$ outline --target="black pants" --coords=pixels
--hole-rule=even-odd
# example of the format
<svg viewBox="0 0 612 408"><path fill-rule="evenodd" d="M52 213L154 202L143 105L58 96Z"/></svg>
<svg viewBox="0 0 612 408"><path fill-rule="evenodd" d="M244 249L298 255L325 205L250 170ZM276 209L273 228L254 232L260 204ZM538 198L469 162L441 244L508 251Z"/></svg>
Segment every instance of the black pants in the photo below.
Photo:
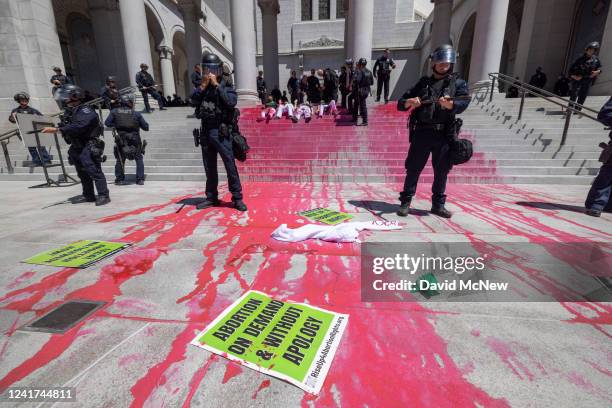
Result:
<svg viewBox="0 0 612 408"><path fill-rule="evenodd" d="M266 93L262 91L258 91L258 96L261 102L261 103L265 105L266 101Z"/></svg>
<svg viewBox="0 0 612 408"><path fill-rule="evenodd" d="M416 129L411 137L411 141L407 157L405 161L405 166L407 173L404 184L404 188L400 195L400 201L410 201L416 192L419 177L431 153L434 173L434 180L432 186L432 202L434 206L441 206L445 204L446 200L446 196L445 192L448 174L451 168L449 153L450 146L445 132L427 129Z"/></svg>
<svg viewBox="0 0 612 408"><path fill-rule="evenodd" d="M340 105L342 108L346 108L347 106L347 100L348 92L340 90L341 96L341 101Z"/></svg>
<svg viewBox="0 0 612 408"><path fill-rule="evenodd" d="M600 170L591 187L585 202L585 207L588 209L592 209L600 211L604 210L608 211L612 210L612 201L610 201L610 197L612 190L612 165L603 165Z"/></svg>
<svg viewBox="0 0 612 408"><path fill-rule="evenodd" d="M118 148L116 145L114 148L114 155L116 159L115 170L115 176L117 180L122 181L125 179L125 166L126 158L118 154ZM134 160L136 164L136 181L144 180L144 162L142 153L139 153L134 156Z"/></svg>
<svg viewBox="0 0 612 408"><path fill-rule="evenodd" d="M384 85L384 99L386 103L388 101L390 76L391 75L378 73L377 80L377 96L376 100L379 101L381 96L381 92Z"/></svg>
<svg viewBox="0 0 612 408"><path fill-rule="evenodd" d="M99 196L108 196L109 192L105 176L101 168L101 162L94 161L90 147L87 144L83 149L78 148L73 145L69 149L68 153L70 161L74 166L82 184L83 196L90 199L95 199L94 184Z"/></svg>
<svg viewBox="0 0 612 408"><path fill-rule="evenodd" d="M592 78L584 78L580 80L573 80L572 78L571 84L570 99L572 102L576 102L580 105L583 105L587 97L592 82ZM573 106L577 111L582 109L578 106Z"/></svg>
<svg viewBox="0 0 612 408"><path fill-rule="evenodd" d="M141 93L143 97L144 101L145 109L147 111L151 111L151 109L148 98L149 93L158 103L160 108L164 108L164 103L163 99L159 93L155 88L148 88L146 89L141 89Z"/></svg>
<svg viewBox="0 0 612 408"><path fill-rule="evenodd" d="M229 189L232 194L233 200L241 200L243 196L241 184L232 149L232 143L229 137L222 137L218 128L207 128L203 127L203 133L200 138L204 168L206 175L206 198L213 200L218 199L218 182L217 159L217 153L220 155L225 167L228 179Z"/></svg>
<svg viewBox="0 0 612 408"><path fill-rule="evenodd" d="M353 104L353 121L357 121L358 116L361 115L363 123L368 123L368 114L366 100L367 102L367 94L364 98L359 92L355 97Z"/></svg>

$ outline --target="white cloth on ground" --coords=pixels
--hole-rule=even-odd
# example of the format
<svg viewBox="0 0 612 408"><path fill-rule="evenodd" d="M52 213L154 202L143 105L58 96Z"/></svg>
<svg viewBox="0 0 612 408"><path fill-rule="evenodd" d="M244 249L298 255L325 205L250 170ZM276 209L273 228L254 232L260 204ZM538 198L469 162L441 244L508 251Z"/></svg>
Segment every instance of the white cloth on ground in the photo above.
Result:
<svg viewBox="0 0 612 408"><path fill-rule="evenodd" d="M363 230L398 230L403 228L400 224L394 221L370 221L366 222L347 222L332 226L327 225L307 224L294 229L288 228L286 224L280 226L270 235L277 240L291 242L297 242L309 239L317 239L334 242L359 242L358 237L359 233Z"/></svg>
<svg viewBox="0 0 612 408"><path fill-rule="evenodd" d="M292 104L288 103L287 104L283 104L279 105L279 106L276 113L276 117L280 119L283 116L284 112L287 112L288 117L292 117L293 115L294 108Z"/></svg>

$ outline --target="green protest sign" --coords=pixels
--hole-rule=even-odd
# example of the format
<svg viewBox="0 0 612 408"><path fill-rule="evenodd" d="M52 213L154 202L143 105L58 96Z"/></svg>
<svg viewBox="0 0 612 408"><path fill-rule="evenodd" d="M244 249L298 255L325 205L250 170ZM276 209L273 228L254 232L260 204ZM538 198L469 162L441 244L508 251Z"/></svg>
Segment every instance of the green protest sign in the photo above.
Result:
<svg viewBox="0 0 612 408"><path fill-rule="evenodd" d="M326 208L317 208L310 210L304 211L297 214L308 218L312 220L321 222L330 225L336 225L347 220L352 218L352 215L345 213L333 210Z"/></svg>
<svg viewBox="0 0 612 408"><path fill-rule="evenodd" d="M311 393L317 394L320 390L330 366L348 320L348 315L335 313L308 305L276 300L260 292L249 291L227 308L190 343L221 355L256 370L287 381Z"/></svg>
<svg viewBox="0 0 612 408"><path fill-rule="evenodd" d="M90 240L83 240L65 246L60 248L38 254L21 262L32 264L47 265L64 267L85 268L102 259L122 250L130 245L129 243L98 241Z"/></svg>

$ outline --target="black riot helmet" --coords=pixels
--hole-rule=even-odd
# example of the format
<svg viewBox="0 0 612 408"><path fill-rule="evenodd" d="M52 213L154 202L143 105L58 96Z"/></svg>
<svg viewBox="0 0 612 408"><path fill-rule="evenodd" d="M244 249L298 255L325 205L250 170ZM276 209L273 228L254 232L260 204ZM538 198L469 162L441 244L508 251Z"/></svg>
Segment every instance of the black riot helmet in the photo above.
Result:
<svg viewBox="0 0 612 408"><path fill-rule="evenodd" d="M432 64L443 63L449 63L455 65L457 56L456 52L452 46L448 44L445 44L438 47L431 53L430 58Z"/></svg>
<svg viewBox="0 0 612 408"><path fill-rule="evenodd" d="M349 58L345 60L345 65L352 67L354 63L353 60L354 59Z"/></svg>
<svg viewBox="0 0 612 408"><path fill-rule="evenodd" d="M359 59L357 65L360 66L365 67L367 64L367 60L363 57Z"/></svg>
<svg viewBox="0 0 612 408"><path fill-rule="evenodd" d="M220 78L223 73L223 67L222 69L223 64L219 57L215 54L211 53L205 53L202 57L202 61L201 65L202 69L202 74L205 75L210 73L215 75Z"/></svg>
<svg viewBox="0 0 612 408"><path fill-rule="evenodd" d="M23 100L29 101L30 99L29 95L25 92L19 92L14 95L14 100L19 103L22 99Z"/></svg>
<svg viewBox="0 0 612 408"><path fill-rule="evenodd" d="M108 76L106 79L106 84L109 84L111 82L116 82L116 77L114 76Z"/></svg>
<svg viewBox="0 0 612 408"><path fill-rule="evenodd" d="M67 84L59 88L58 88L54 95L55 100L60 102L64 104L78 100L82 100L84 96L83 91L80 87L72 84Z"/></svg>
<svg viewBox="0 0 612 408"><path fill-rule="evenodd" d="M599 42L595 41L591 42L585 47L585 50L592 49L595 51L597 51L600 49L600 45Z"/></svg>
<svg viewBox="0 0 612 408"><path fill-rule="evenodd" d="M135 102L135 95L132 93L127 93L120 96L119 101L121 105L121 106L130 107L130 108L134 106Z"/></svg>

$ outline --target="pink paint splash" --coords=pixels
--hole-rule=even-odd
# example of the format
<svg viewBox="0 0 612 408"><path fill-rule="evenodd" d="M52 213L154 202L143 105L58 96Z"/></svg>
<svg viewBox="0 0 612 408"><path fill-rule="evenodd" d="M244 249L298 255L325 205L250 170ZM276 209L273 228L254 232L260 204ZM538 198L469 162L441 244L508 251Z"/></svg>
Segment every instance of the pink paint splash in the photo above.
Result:
<svg viewBox="0 0 612 408"><path fill-rule="evenodd" d="M258 394L263 390L267 388L271 385L271 381L268 379L262 381L258 388L252 396L251 398L254 400L256 399Z"/></svg>
<svg viewBox="0 0 612 408"><path fill-rule="evenodd" d="M233 362L228 361L226 365L226 370L221 384L225 384L231 379L242 373L243 371L242 367L238 364Z"/></svg>

